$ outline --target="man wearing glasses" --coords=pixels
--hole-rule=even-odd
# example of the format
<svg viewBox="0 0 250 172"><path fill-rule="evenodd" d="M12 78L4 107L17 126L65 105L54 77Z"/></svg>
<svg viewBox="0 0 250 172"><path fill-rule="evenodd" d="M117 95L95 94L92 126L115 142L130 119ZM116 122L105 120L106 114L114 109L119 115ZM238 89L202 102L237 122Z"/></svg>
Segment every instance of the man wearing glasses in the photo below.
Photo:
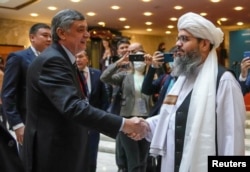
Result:
<svg viewBox="0 0 250 172"><path fill-rule="evenodd" d="M223 40L223 32L212 23L198 14L188 13L180 17L178 23L178 36L176 44L177 50L172 70L171 75L178 78L177 80L166 96L160 110L160 114L154 117L146 119L152 131L147 134L147 139L151 141L150 150L151 155L156 156L162 156L161 172L171 172L178 171L182 172L195 171L199 172L208 170L208 156L214 155L244 155L245 149L244 141L245 131L245 107L241 91L240 86L232 73L218 66L216 49Z"/></svg>

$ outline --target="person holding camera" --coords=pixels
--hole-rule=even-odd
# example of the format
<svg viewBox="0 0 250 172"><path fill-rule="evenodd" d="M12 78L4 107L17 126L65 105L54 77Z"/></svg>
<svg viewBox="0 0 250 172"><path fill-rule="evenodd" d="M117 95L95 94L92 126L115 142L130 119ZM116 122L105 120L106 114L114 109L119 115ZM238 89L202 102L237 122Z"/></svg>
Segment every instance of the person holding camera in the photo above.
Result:
<svg viewBox="0 0 250 172"><path fill-rule="evenodd" d="M133 59L142 60L141 57L148 56L145 55L141 44L137 43L132 43L128 48L128 52L120 59L116 62L112 64L102 73L101 78L102 81L110 84L120 86L122 89L122 103L120 112L120 116L127 118L136 116L145 119L148 117L149 112L151 108L151 97L141 92L142 85L146 69L146 65L145 61L128 61ZM124 133L120 132L116 138L116 143L119 143L118 147L120 147L116 153L119 154L121 153L124 156L118 156L119 158L123 158L123 160L119 160L124 162L123 166L120 164L118 172L145 172L147 164L147 160L149 147L149 143L144 139L137 141L130 138ZM123 65L130 66L130 70L117 72Z"/></svg>
<svg viewBox="0 0 250 172"><path fill-rule="evenodd" d="M240 64L241 68L241 72L239 76L239 81L243 95L244 95L250 92L250 75L248 75L248 71L250 68L250 51L248 51L244 53L244 57Z"/></svg>

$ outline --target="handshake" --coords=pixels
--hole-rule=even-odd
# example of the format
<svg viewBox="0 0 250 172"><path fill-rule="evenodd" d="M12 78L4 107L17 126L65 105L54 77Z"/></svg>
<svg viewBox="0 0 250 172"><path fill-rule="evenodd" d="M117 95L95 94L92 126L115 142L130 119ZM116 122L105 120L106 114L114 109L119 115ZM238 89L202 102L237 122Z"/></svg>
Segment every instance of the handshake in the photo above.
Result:
<svg viewBox="0 0 250 172"><path fill-rule="evenodd" d="M134 118L126 119L125 120L124 125L122 129L123 132L129 137L135 140L139 140L143 139L150 130L150 128L148 124L143 118L133 117Z"/></svg>

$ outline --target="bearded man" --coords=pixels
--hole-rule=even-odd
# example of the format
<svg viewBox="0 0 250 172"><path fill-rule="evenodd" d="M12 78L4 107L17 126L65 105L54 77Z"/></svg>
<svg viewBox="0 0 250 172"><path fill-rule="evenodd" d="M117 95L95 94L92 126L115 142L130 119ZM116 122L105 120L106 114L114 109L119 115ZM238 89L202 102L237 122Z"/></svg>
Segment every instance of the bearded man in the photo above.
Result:
<svg viewBox="0 0 250 172"><path fill-rule="evenodd" d="M174 85L166 96L162 105L159 115L147 119L151 132L147 134L147 139L151 141L150 152L152 156L162 156L161 172L207 172L208 155L244 155L245 151L244 139L245 133L245 107L241 91L240 86L232 73L223 68L223 70L218 66L216 49L223 40L223 32L208 20L197 14L189 12L179 18L178 23L178 36L176 44L177 50L171 75L178 78Z"/></svg>

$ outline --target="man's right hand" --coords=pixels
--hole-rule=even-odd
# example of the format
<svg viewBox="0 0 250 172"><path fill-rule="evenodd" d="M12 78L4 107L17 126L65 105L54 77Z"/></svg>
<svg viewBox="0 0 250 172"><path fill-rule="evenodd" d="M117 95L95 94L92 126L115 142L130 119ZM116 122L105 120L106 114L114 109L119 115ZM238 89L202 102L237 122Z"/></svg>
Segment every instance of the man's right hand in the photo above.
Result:
<svg viewBox="0 0 250 172"><path fill-rule="evenodd" d="M17 142L21 145L23 145L23 141L24 133L25 126L23 126L19 128L15 130L14 130L16 137Z"/></svg>
<svg viewBox="0 0 250 172"><path fill-rule="evenodd" d="M126 119L125 118L125 122L122 131L126 134L131 138L135 140L139 140L143 139L150 130L149 126L145 120L143 118L133 117L134 118Z"/></svg>

